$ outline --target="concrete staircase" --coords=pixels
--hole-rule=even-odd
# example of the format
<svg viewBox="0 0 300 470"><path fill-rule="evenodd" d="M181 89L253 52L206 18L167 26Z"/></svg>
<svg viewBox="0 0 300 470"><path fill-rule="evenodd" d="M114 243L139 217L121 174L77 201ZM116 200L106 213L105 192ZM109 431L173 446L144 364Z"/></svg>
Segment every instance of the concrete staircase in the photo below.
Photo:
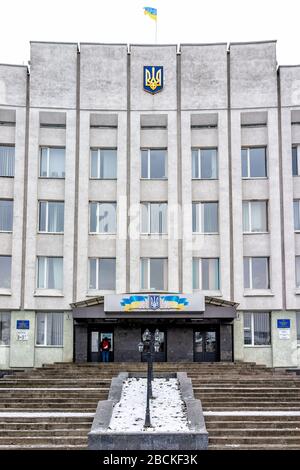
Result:
<svg viewBox="0 0 300 470"><path fill-rule="evenodd" d="M195 397L201 399L209 436L209 449L300 449L300 376L271 369L253 364L237 363L159 363L154 366L155 372L169 372L186 371L192 379ZM18 449L23 448L46 449L84 449L87 445L87 434L90 429L96 407L99 400L107 398L111 379L121 371L136 372L146 372L146 363L74 364L59 363L4 376L0 381L0 449Z"/></svg>

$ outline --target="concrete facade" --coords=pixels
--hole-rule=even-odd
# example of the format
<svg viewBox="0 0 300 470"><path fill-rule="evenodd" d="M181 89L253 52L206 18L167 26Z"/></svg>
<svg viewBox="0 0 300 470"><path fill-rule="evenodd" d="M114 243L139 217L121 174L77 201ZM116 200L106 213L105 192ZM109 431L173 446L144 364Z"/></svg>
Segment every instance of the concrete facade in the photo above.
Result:
<svg viewBox="0 0 300 470"><path fill-rule="evenodd" d="M0 288L0 312L9 312L11 316L10 345L0 345L0 368L32 367L47 362L87 360L87 325L73 325L71 303L114 292L88 289L88 261L89 257L116 258L116 293L141 291L140 257L159 257L168 259L167 287L169 292L192 293L192 257L220 259L220 290L203 292L204 294L239 303L238 316L233 325L233 345L230 323L220 325L220 341L223 345L221 360L229 360L233 348L235 360L252 361L276 367L300 367L300 349L297 340L296 312L300 311L300 289L296 287L295 256L300 256L300 233L294 230L293 199L300 199L300 177L292 175L292 145L300 145L300 66L277 67L275 41L256 43L206 44L161 45L89 44L31 43L30 73L24 66L0 65L0 145L15 145L15 177L0 177L0 199L14 199L13 232L0 232L0 255L12 255L11 289ZM140 234L140 202L168 202L168 234L160 236ZM244 346L244 312L270 312L272 344L263 346ZM117 202L117 234L89 234L89 205L90 201ZM36 346L36 312L63 313L63 346ZM219 201L219 234L192 234L192 201ZM63 290L37 289L37 256L63 257ZM38 204L41 200L64 201L64 234L38 233ZM141 180L140 148L167 148L167 180ZM243 289L243 257L269 257L270 289ZM268 200L268 232L243 234L242 203L246 200ZM90 151L92 147L117 149L117 179L90 179ZM209 148L218 149L218 179L192 180L191 148ZM39 156L41 146L65 148L65 179L39 178ZM241 172L241 148L263 146L267 148L267 177L243 179ZM143 65L156 64L164 67L164 89L153 96L143 90ZM17 340L16 320L30 320L30 328L27 341ZM177 361L183 360L176 348L176 342L182 340L183 330L173 325L177 333L174 345L170 336L167 347ZM290 335L284 339L278 335L277 319L289 319L291 323ZM115 360L122 360L118 347L129 333L120 329L115 335ZM73 336L81 345L73 358ZM193 344L189 344L188 355L192 361ZM133 329L129 337L139 336ZM132 348L132 360L136 355Z"/></svg>

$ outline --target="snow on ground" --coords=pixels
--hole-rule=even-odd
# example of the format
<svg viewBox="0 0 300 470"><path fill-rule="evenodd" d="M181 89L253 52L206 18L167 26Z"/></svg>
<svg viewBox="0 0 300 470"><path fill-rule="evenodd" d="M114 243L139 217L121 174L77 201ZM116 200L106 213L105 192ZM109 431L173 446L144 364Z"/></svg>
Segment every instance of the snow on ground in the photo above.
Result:
<svg viewBox="0 0 300 470"><path fill-rule="evenodd" d="M152 428L144 428L146 404L147 383L147 379L141 378L130 378L124 382L122 391L121 400L114 407L112 416L108 432L164 432L189 432L186 409L185 405L180 395L178 379L154 379L152 383L153 395L154 399L150 400L150 416Z"/></svg>

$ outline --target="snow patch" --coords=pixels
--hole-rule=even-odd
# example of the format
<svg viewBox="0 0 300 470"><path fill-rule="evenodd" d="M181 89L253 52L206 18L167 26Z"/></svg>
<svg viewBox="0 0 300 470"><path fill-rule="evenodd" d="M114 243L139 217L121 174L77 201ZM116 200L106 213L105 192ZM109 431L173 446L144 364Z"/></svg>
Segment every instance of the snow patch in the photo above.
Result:
<svg viewBox="0 0 300 470"><path fill-rule="evenodd" d="M154 379L152 383L153 397L150 401L150 416L152 428L144 428L146 404L147 384L147 379L141 378L130 378L123 382L122 393L120 401L114 407L110 424L108 428L108 432L120 432L124 433L149 432L159 433L168 432L190 432L188 425L186 408L185 404L180 395L179 384L177 379Z"/></svg>

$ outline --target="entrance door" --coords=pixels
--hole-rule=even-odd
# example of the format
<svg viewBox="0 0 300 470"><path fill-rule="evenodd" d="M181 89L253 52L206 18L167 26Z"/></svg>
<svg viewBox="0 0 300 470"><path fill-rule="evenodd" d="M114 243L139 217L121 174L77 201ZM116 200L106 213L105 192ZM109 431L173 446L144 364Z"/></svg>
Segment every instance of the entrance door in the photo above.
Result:
<svg viewBox="0 0 300 470"><path fill-rule="evenodd" d="M217 330L212 328L208 328L206 329L202 329L194 332L194 362L214 362L218 361L218 339Z"/></svg>
<svg viewBox="0 0 300 470"><path fill-rule="evenodd" d="M159 329L160 333L160 348L159 352L154 352L154 356L153 358L155 362L166 362L166 331ZM141 361L143 362L147 362L147 355L144 351L141 355ZM147 329L152 333L156 332L155 331L156 327L151 326ZM142 337L144 332L144 331L148 328L148 327L142 328Z"/></svg>
<svg viewBox="0 0 300 470"><path fill-rule="evenodd" d="M104 338L108 339L110 346L109 356L108 361L113 363L114 357L113 353L114 349L114 338L113 331L104 329L94 328L89 332L89 357L88 362L103 362L102 354L100 348L101 343Z"/></svg>

